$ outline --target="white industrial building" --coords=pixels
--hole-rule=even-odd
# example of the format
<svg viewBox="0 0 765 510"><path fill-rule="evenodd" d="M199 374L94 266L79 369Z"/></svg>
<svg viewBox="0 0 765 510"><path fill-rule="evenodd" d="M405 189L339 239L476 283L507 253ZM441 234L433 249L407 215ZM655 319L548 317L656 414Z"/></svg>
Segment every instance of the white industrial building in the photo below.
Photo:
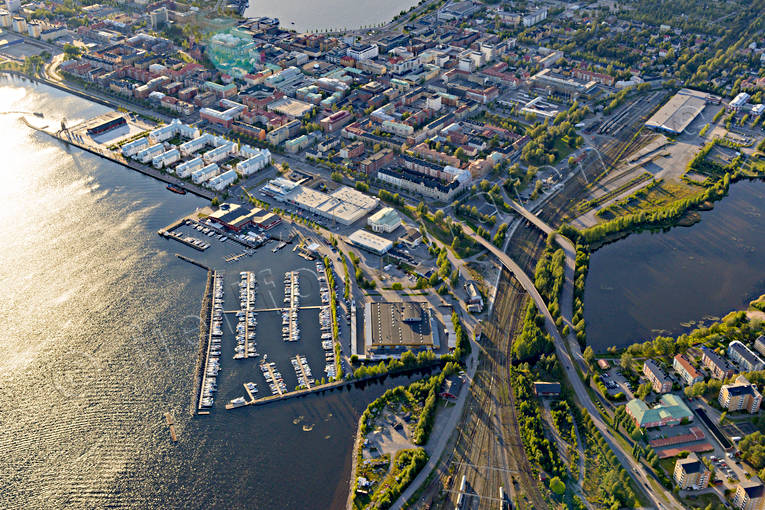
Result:
<svg viewBox="0 0 765 510"><path fill-rule="evenodd" d="M152 160L156 156L164 152L164 146L159 143L151 146L138 152L135 156L135 158L142 163L146 163Z"/></svg>
<svg viewBox="0 0 765 510"><path fill-rule="evenodd" d="M389 240L361 229L359 229L350 235L348 239L352 244L367 251L380 255L387 253L393 246L393 242Z"/></svg>
<svg viewBox="0 0 765 510"><path fill-rule="evenodd" d="M237 179L237 174L235 170L230 170L225 172L210 179L207 184L208 187L216 191L220 191L224 189L231 184Z"/></svg>
<svg viewBox="0 0 765 510"><path fill-rule="evenodd" d="M213 163L191 173L192 181L196 184L200 184L216 176L219 172L219 168L217 164Z"/></svg>
<svg viewBox="0 0 765 510"><path fill-rule="evenodd" d="M181 154L185 156L188 156L202 149L208 145L214 145L214 136L208 133L205 133L200 136L188 141L183 143L179 147Z"/></svg>
<svg viewBox="0 0 765 510"><path fill-rule="evenodd" d="M180 164L175 168L175 172L179 177L184 178L188 177L191 173L204 167L204 161L200 156Z"/></svg>
<svg viewBox="0 0 765 510"><path fill-rule="evenodd" d="M272 180L262 188L264 193L280 201L289 203L304 210L344 225L349 225L357 221L370 212L378 205L379 199L364 194L346 186L341 187L331 194L327 194L298 184L280 177Z"/></svg>
<svg viewBox="0 0 765 510"><path fill-rule="evenodd" d="M738 111L742 109L747 103L751 97L748 93L744 92L740 92L733 100L731 100L727 108L732 111Z"/></svg>
<svg viewBox="0 0 765 510"><path fill-rule="evenodd" d="M204 153L202 157L206 163L215 163L225 159L235 152L236 152L236 144L232 142L228 142L225 144L210 150Z"/></svg>
<svg viewBox="0 0 765 510"><path fill-rule="evenodd" d="M177 162L180 158L180 152L174 148L154 157L152 160L152 164L155 168L159 169L168 166L173 163Z"/></svg>
<svg viewBox="0 0 765 510"><path fill-rule="evenodd" d="M138 139L131 142L127 143L122 146L122 155L125 157L130 157L136 154L142 150L150 146L147 137L143 137Z"/></svg>
<svg viewBox="0 0 765 510"><path fill-rule="evenodd" d="M170 124L161 127L154 130L149 133L149 140L155 143L167 140L177 135L183 136L185 138L192 139L199 136L199 129L182 123L179 119L173 119Z"/></svg>
<svg viewBox="0 0 765 510"><path fill-rule="evenodd" d="M236 167L236 172L243 176L248 176L268 166L271 161L271 153L266 149L244 161L238 163Z"/></svg>

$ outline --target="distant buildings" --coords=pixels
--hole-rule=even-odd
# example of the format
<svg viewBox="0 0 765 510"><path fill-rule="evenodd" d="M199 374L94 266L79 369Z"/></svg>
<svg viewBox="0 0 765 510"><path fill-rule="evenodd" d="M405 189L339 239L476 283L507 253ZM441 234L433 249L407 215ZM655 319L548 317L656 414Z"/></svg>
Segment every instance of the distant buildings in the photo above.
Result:
<svg viewBox="0 0 765 510"><path fill-rule="evenodd" d="M682 490L700 490L706 488L709 484L711 473L695 453L691 453L688 457L676 461L673 477L678 487Z"/></svg>
<svg viewBox="0 0 765 510"><path fill-rule="evenodd" d="M759 411L762 399L762 396L758 390L756 385L750 383L743 375L739 375L736 379L735 383L731 385L722 385L718 399L721 406L728 411L738 411L745 410L751 414L755 414Z"/></svg>
<svg viewBox="0 0 765 510"><path fill-rule="evenodd" d="M728 347L728 356L739 365L742 371L755 371L765 369L765 362L747 347L738 340L733 340Z"/></svg>
<svg viewBox="0 0 765 510"><path fill-rule="evenodd" d="M348 47L346 55L357 61L364 60L370 60L376 58L379 54L379 48L377 44L355 44Z"/></svg>
<svg viewBox="0 0 765 510"><path fill-rule="evenodd" d="M683 420L692 421L694 416L680 398L672 394L664 394L660 399L660 403L656 406L650 409L644 401L638 399L634 399L627 403L626 408L627 414L632 417L638 427L645 428L652 428L679 425Z"/></svg>
<svg viewBox="0 0 765 510"><path fill-rule="evenodd" d="M666 393L672 389L672 382L666 375L662 369L652 360L649 359L644 362L643 369L643 373L652 385L653 390L657 393Z"/></svg>
<svg viewBox="0 0 765 510"><path fill-rule="evenodd" d="M683 379L686 385L692 385L698 382L702 382L704 380L704 376L698 371L684 355L679 354L674 357L673 364L674 369Z"/></svg>
<svg viewBox="0 0 765 510"><path fill-rule="evenodd" d="M279 201L291 204L304 210L344 225L351 225L373 210L379 204L379 199L365 194L346 186L341 187L329 194L303 186L281 177L272 180L262 188L263 192Z"/></svg>

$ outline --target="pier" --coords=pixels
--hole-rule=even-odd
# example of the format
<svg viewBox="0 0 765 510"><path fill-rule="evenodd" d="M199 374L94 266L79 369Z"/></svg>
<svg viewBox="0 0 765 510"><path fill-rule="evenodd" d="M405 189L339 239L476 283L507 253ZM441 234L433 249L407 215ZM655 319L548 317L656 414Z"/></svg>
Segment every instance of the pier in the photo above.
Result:
<svg viewBox="0 0 765 510"><path fill-rule="evenodd" d="M208 272L212 270L209 267L202 263L194 260L181 254L176 253L175 255L180 259L190 263L208 271Z"/></svg>
<svg viewBox="0 0 765 510"><path fill-rule="evenodd" d="M312 377L310 372L310 368L306 369L307 363L305 356L298 354L291 361L297 377L299 383L309 389L312 387Z"/></svg>
<svg viewBox="0 0 765 510"><path fill-rule="evenodd" d="M283 396L286 392L282 389L280 384L278 382L281 378L280 374L277 373L271 365L270 363L265 363L260 366L266 368L266 371L269 375L272 382L270 383L276 388L277 396Z"/></svg>
<svg viewBox="0 0 765 510"><path fill-rule="evenodd" d="M192 415L198 412L201 402L199 398L203 387L204 375L206 368L206 361L209 344L209 335L211 331L211 323L207 323L210 318L212 310L213 276L213 271L208 269L207 280L205 290L203 296L199 319L200 323L199 343L196 367L195 368L195 381L192 406L190 411ZM199 266L204 267L203 265L176 253L176 255L180 258Z"/></svg>
<svg viewBox="0 0 765 510"><path fill-rule="evenodd" d="M235 355L235 359L245 359L257 357L257 353L250 348L252 341L250 338L251 333L254 337L256 326L250 326L250 320L256 320L256 315L253 306L255 299L255 293L254 286L256 285L254 274L247 270L241 278L241 282L244 283L244 287L240 287L240 301L244 294L246 305L241 311L245 313L242 321L240 318L240 324L244 324L244 351L242 356Z"/></svg>
<svg viewBox="0 0 765 510"><path fill-rule="evenodd" d="M385 378L389 376L399 376L414 372L433 369L438 366L443 366L443 361L436 359L431 364L414 368L409 368L386 373L371 375L357 379L350 378L326 383L321 385L315 385L309 388L292 391L251 400L244 405L238 407L254 406L258 406L311 395L335 390L350 385ZM227 405L225 409L233 409L236 407Z"/></svg>
<svg viewBox="0 0 765 510"><path fill-rule="evenodd" d="M201 313L203 317L200 332L201 341L200 350L200 359L198 363L198 385L196 393L196 415L208 415L212 406L212 398L205 393L213 392L217 381L218 358L211 355L213 348L213 336L215 336L214 325L216 312L215 307L217 301L216 294L222 287L222 274L214 271L208 271L208 283L206 289ZM209 399L209 403L204 402Z"/></svg>

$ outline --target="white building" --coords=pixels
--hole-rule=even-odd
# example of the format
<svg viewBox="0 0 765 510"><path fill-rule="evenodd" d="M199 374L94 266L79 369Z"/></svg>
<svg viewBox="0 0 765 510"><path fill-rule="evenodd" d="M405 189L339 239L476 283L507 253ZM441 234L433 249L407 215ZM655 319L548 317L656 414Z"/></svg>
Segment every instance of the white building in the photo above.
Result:
<svg viewBox="0 0 765 510"><path fill-rule="evenodd" d="M369 251L378 255L382 255L388 252L393 246L392 241L386 239L361 229L348 236L348 240L354 245L365 250Z"/></svg>
<svg viewBox="0 0 765 510"><path fill-rule="evenodd" d="M156 156L164 152L164 146L161 144L154 144L147 148L140 151L136 153L135 158L142 163L146 163L152 160Z"/></svg>
<svg viewBox="0 0 765 510"><path fill-rule="evenodd" d="M25 18L17 16L12 18L12 23L13 31L20 33L25 33L27 30L27 24Z"/></svg>
<svg viewBox="0 0 765 510"><path fill-rule="evenodd" d="M4 9L0 9L0 25L4 28L10 28L12 23L12 18L10 12Z"/></svg>
<svg viewBox="0 0 765 510"><path fill-rule="evenodd" d="M202 157L206 163L216 163L225 159L236 152L236 144L232 142L228 142L225 144L210 150L204 153Z"/></svg>
<svg viewBox="0 0 765 510"><path fill-rule="evenodd" d="M207 184L208 187L216 191L220 191L224 189L235 181L238 177L236 171L230 170L221 174L210 179Z"/></svg>
<svg viewBox="0 0 765 510"><path fill-rule="evenodd" d="M271 160L270 152L266 149L244 161L237 163L236 172L243 176L248 176L266 167L270 164Z"/></svg>
<svg viewBox="0 0 765 510"><path fill-rule="evenodd" d="M196 184L200 184L216 176L219 172L219 168L217 164L213 163L191 173L192 181Z"/></svg>
<svg viewBox="0 0 765 510"><path fill-rule="evenodd" d="M524 15L522 19L522 22L525 27L529 27L534 25L546 19L548 14L547 8L545 7L537 10L531 13Z"/></svg>
<svg viewBox="0 0 765 510"><path fill-rule="evenodd" d="M751 97L748 93L744 92L740 92L729 104L728 109L734 111L738 111L742 109L746 104Z"/></svg>
<svg viewBox="0 0 765 510"><path fill-rule="evenodd" d="M402 224L401 220L396 210L390 207L386 207L370 216L367 221L373 232L382 233L388 233L392 232Z"/></svg>
<svg viewBox="0 0 765 510"><path fill-rule="evenodd" d="M152 143L156 143L170 139L177 135L190 139L198 137L200 136L199 129L182 123L179 119L173 119L170 124L161 127L154 130L149 133L149 139Z"/></svg>
<svg viewBox="0 0 765 510"><path fill-rule="evenodd" d="M168 166L173 163L177 162L180 158L180 152L174 148L170 150L156 156L152 160L152 164L155 168L159 169Z"/></svg>
<svg viewBox="0 0 765 510"><path fill-rule="evenodd" d="M123 145L121 150L124 157L130 157L149 146L149 140L145 137L143 137L130 142Z"/></svg>
<svg viewBox="0 0 765 510"><path fill-rule="evenodd" d="M10 13L17 12L21 9L21 1L19 0L6 0L5 2L6 8Z"/></svg>
<svg viewBox="0 0 765 510"><path fill-rule="evenodd" d="M175 171L178 176L182 178L188 177L191 173L204 167L204 161L200 156L180 164L176 166Z"/></svg>
<svg viewBox="0 0 765 510"><path fill-rule="evenodd" d="M379 48L377 44L355 44L347 47L347 55L353 58L358 61L361 60L368 60L376 58L379 54Z"/></svg>
<svg viewBox="0 0 765 510"><path fill-rule="evenodd" d="M27 31L29 36L35 38L40 38L43 26L41 22L37 20L32 20L27 25Z"/></svg>
<svg viewBox="0 0 765 510"><path fill-rule="evenodd" d="M179 147L180 151L183 156L188 156L200 150L208 145L214 145L214 139L213 135L207 133L183 143Z"/></svg>

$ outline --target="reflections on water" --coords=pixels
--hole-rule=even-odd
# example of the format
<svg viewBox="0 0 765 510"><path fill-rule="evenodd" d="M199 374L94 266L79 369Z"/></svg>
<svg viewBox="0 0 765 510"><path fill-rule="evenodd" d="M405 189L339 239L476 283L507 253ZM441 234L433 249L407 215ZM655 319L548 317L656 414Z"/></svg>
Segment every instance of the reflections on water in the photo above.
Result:
<svg viewBox="0 0 765 510"><path fill-rule="evenodd" d="M598 351L613 345L619 347L669 334L675 335L702 323L714 320L734 309L745 308L750 300L765 292L765 216L761 213L765 207L765 183L758 181L744 181L732 185L729 195L715 205L714 210L701 213L702 221L689 228L677 227L665 232L635 234L600 249L592 254L585 290L585 314L588 342Z"/></svg>
<svg viewBox="0 0 765 510"><path fill-rule="evenodd" d="M0 339L0 399L3 403L0 471L2 508L255 508L340 508L346 500L353 434L362 408L400 379L383 381L268 406L217 412L207 419L190 419L188 412L198 335L198 314L206 273L174 257L181 245L158 237L155 231L205 203L198 197L168 193L163 184L30 131L13 115L0 115L3 154L0 219L0 287L3 301L0 317L6 329ZM48 120L88 118L106 109L45 87L0 80L0 111L44 111ZM236 365L228 358L222 372L242 380L224 391L242 391L241 383L257 376L253 365ZM173 413L179 442L171 443L163 413ZM242 262L261 272L266 264L257 255ZM210 254L222 260L226 248ZM240 269L225 267L233 276ZM284 267L274 267L277 277Z"/></svg>

